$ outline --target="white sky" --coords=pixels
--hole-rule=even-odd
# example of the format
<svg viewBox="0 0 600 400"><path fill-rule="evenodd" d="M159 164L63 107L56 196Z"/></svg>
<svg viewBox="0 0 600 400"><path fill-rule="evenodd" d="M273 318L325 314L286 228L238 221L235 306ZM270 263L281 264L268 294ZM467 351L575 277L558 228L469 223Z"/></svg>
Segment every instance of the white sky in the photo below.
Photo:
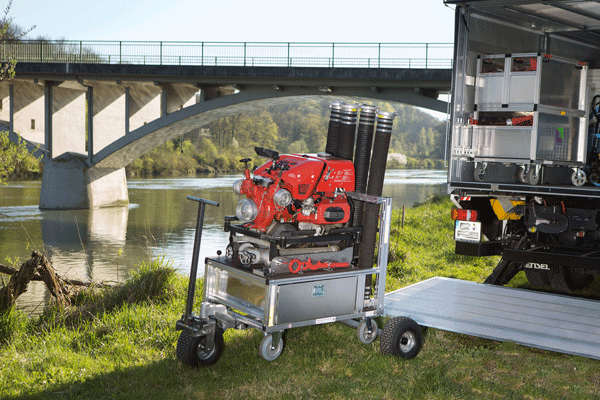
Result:
<svg viewBox="0 0 600 400"><path fill-rule="evenodd" d="M370 2L366 0L298 0L292 1L202 0L14 0L9 15L15 23L26 29L36 24L28 38L42 36L52 39L81 40L134 41L297 42L337 42L396 43L453 43L454 21L454 9L444 5L443 0L405 0ZM443 114L424 110L439 118L443 118ZM6 0L0 3L0 11L5 8Z"/></svg>
<svg viewBox="0 0 600 400"><path fill-rule="evenodd" d="M331 1L301 0L291 1L187 0L14 0L10 13L15 23L25 28L37 26L28 37L46 36L53 39L81 40L162 41L321 42L407 42L414 43L453 42L454 9L444 6L443 0L423 0L370 1L342 0ZM5 1L0 4L0 9L4 9Z"/></svg>

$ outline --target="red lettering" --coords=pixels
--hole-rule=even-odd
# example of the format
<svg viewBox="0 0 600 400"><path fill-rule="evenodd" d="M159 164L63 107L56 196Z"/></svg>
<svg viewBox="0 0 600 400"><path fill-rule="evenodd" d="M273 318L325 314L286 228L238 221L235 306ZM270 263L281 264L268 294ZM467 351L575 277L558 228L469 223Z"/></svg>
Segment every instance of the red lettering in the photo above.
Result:
<svg viewBox="0 0 600 400"><path fill-rule="evenodd" d="M346 262L338 262L338 263L323 261L317 261L316 264L312 264L312 259L309 258L308 260L304 262L297 259L291 260L288 265L290 272L295 274L304 271L308 270L315 271L321 269L326 269L341 268L348 267L350 264Z"/></svg>

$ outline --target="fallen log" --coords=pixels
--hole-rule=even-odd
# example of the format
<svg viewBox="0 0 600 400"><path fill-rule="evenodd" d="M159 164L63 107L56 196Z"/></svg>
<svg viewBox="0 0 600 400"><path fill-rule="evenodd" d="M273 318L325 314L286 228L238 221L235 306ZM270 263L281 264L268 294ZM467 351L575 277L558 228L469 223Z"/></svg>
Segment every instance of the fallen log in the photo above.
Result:
<svg viewBox="0 0 600 400"><path fill-rule="evenodd" d="M66 305L74 291L74 287L83 286L88 287L94 284L77 280L63 278L58 275L48 259L38 252L33 250L31 259L22 264L19 270L4 265L0 265L0 272L10 275L10 279L6 285L0 289L0 312L7 311L13 307L18 297L27 291L28 285L30 281L43 281L51 294L60 305ZM99 286L105 286L100 283Z"/></svg>
<svg viewBox="0 0 600 400"><path fill-rule="evenodd" d="M76 286L88 287L93 286L107 287L112 286L102 283L95 283L82 281L80 280L65 278L59 276L60 279L65 283L69 285ZM14 268L0 264L0 273L8 275L12 275L18 272L18 270ZM39 274L35 274L31 279L33 281L43 281L43 278Z"/></svg>

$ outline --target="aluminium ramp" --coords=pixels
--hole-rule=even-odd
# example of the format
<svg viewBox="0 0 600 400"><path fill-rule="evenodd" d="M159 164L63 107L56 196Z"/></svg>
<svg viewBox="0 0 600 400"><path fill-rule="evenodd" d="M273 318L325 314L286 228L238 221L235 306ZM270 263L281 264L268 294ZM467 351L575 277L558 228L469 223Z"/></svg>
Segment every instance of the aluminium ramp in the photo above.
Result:
<svg viewBox="0 0 600 400"><path fill-rule="evenodd" d="M403 316L411 318L420 325L500 341L510 341L527 346L597 359L600 359L600 301L582 299L558 295L439 277L435 277L386 294L384 313L389 316Z"/></svg>

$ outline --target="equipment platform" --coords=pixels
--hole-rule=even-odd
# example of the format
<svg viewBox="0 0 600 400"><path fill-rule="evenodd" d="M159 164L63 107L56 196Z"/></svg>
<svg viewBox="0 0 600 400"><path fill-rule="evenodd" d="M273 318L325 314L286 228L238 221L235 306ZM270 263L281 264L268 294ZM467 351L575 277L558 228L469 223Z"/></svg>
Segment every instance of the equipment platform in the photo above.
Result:
<svg viewBox="0 0 600 400"><path fill-rule="evenodd" d="M510 341L526 346L596 359L600 359L600 301L576 298L559 295L440 277L435 277L386 294L384 306L385 314L394 317L408 317L423 326L501 341Z"/></svg>

